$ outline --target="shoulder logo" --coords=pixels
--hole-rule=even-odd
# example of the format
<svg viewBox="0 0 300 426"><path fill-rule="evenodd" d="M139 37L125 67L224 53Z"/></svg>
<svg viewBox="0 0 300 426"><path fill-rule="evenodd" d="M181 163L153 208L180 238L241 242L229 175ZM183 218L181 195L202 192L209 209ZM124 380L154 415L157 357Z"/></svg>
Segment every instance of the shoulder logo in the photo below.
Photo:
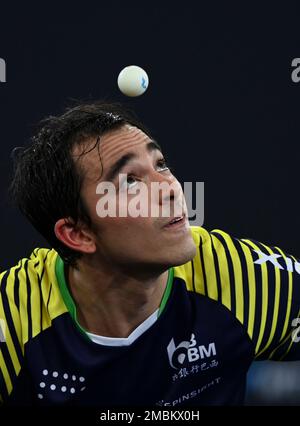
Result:
<svg viewBox="0 0 300 426"><path fill-rule="evenodd" d="M275 267L279 269L285 269L288 271L292 272L296 271L299 275L300 273L300 263L297 261L287 256L285 258L282 256L278 254L273 253L271 254L267 254L262 252L258 250L252 250L257 253L259 257L258 259L253 262L256 264L263 264L267 262L271 262L274 266ZM282 264L281 264L277 261L280 259L284 259L283 260ZM285 265L283 266L281 265L283 264Z"/></svg>

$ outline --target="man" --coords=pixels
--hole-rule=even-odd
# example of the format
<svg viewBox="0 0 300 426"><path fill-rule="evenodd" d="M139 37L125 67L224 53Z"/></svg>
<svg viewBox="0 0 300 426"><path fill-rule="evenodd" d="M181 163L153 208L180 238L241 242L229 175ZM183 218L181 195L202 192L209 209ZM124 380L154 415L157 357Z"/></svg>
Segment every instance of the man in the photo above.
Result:
<svg viewBox="0 0 300 426"><path fill-rule="evenodd" d="M36 228L48 241L52 249L36 248L30 257L22 259L16 266L1 274L0 311L3 337L0 348L0 395L3 402L13 405L133 405L174 406L239 404L243 402L247 369L254 359L299 359L300 349L295 328L300 306L300 263L280 250L249 240L238 240L221 231L208 232L200 227L189 227L181 186L167 166L160 147L140 122L120 105L99 102L68 109L63 115L46 119L28 147L17 151L12 193L21 210ZM127 212L134 196L130 189L149 189L141 202L158 208L159 216L108 215L102 218L99 203L105 196L108 204L113 198L120 213L121 208ZM170 191L150 191L151 186L156 183L169 185ZM116 192L102 193L100 185L111 183ZM163 214L166 206L171 207L168 218ZM183 209L179 216L175 214L179 205Z"/></svg>

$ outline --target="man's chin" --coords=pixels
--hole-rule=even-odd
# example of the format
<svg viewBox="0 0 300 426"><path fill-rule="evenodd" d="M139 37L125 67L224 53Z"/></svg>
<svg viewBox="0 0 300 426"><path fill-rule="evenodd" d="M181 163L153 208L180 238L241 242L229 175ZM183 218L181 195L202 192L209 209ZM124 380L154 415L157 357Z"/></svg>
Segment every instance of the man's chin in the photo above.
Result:
<svg viewBox="0 0 300 426"><path fill-rule="evenodd" d="M196 255L196 247L193 241L192 241L184 247L178 247L178 251L177 251L173 254L170 253L170 266L179 266L184 264L192 260Z"/></svg>

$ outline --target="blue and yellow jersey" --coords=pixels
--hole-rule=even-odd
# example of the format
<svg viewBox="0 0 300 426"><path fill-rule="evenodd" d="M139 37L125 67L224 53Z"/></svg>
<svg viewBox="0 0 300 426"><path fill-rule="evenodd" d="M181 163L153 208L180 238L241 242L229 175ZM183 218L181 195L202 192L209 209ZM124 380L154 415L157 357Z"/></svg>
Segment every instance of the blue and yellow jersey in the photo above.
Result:
<svg viewBox="0 0 300 426"><path fill-rule="evenodd" d="M35 249L30 258L23 259L15 266L0 274L0 400L8 405L87 405L102 406L133 405L174 406L239 404L243 402L247 370L254 359L293 360L300 359L300 345L297 328L300 305L300 262L277 247L270 247L252 240L233 238L225 232L217 230L209 232L200 227L190 227L198 252L192 261L169 270L168 284L157 316L130 344L112 346L97 342L77 323L75 306L64 279L64 264L54 249Z"/></svg>

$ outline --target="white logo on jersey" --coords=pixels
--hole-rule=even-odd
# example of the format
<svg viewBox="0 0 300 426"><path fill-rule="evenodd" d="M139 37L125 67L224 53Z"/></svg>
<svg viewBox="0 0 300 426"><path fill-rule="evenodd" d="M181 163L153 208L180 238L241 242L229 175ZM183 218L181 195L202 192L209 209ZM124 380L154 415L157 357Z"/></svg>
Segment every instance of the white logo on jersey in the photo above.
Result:
<svg viewBox="0 0 300 426"><path fill-rule="evenodd" d="M261 264L265 263L269 261L270 262L276 267L280 269L285 269L276 259L280 258L284 259L286 265L286 269L291 272L292 272L296 271L299 275L300 273L300 263L296 261L295 261L289 257L284 257L278 254L274 254L274 253L269 255L262 252L258 250L253 250L259 255L259 259L253 262L256 264Z"/></svg>
<svg viewBox="0 0 300 426"><path fill-rule="evenodd" d="M205 345L201 345L197 346L197 343L195 339L195 336L192 332L190 341L183 341L176 346L173 337L168 345L167 350L169 360L171 367L175 369L179 369L184 363L186 359L190 362L196 361L200 359L208 358L216 355L216 347L214 342L208 344L207 347Z"/></svg>

